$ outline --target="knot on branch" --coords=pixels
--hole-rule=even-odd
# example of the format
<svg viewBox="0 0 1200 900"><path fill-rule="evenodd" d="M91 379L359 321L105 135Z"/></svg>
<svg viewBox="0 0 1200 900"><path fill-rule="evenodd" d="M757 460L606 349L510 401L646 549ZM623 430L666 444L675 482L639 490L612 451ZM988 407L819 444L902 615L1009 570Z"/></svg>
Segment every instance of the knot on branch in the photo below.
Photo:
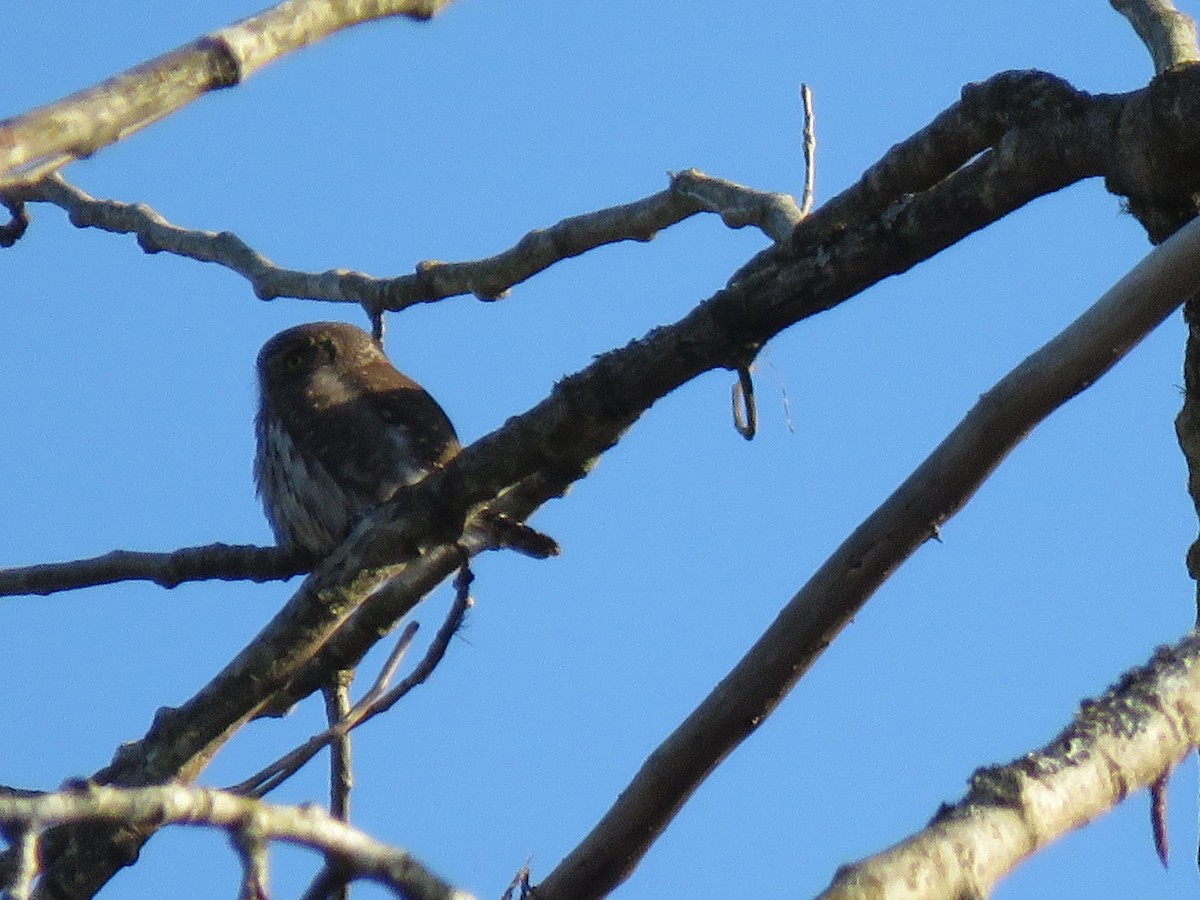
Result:
<svg viewBox="0 0 1200 900"><path fill-rule="evenodd" d="M1155 77L1145 89L1130 95L1124 104L1111 148L1106 185L1111 192L1126 196L1130 212L1146 227L1152 243L1159 243L1196 215L1200 205L1200 134L1194 126L1200 115L1200 64L1189 64L1174 68Z"/></svg>
<svg viewBox="0 0 1200 900"><path fill-rule="evenodd" d="M1077 89L1064 79L1050 73L1038 70L1012 70L999 73L983 81L964 85L961 94L963 113L968 116L991 122L999 134L1012 127L1026 124L1052 116L1072 115L1078 112L1088 103L1089 95Z"/></svg>

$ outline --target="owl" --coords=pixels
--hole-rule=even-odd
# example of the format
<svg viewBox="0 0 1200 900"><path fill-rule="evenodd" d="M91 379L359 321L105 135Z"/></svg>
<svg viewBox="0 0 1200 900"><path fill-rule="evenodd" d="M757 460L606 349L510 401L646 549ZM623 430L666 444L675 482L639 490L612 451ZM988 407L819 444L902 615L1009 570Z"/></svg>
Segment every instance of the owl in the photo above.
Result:
<svg viewBox="0 0 1200 900"><path fill-rule="evenodd" d="M253 472L267 518L280 546L322 557L339 545L364 513L391 498L399 488L415 483L452 460L461 447L448 415L422 387L395 368L371 335L349 324L323 322L291 327L268 340L258 355L259 408L256 420L257 449ZM490 544L508 546L539 558L558 554L559 548L550 537L498 513L487 512L475 526Z"/></svg>

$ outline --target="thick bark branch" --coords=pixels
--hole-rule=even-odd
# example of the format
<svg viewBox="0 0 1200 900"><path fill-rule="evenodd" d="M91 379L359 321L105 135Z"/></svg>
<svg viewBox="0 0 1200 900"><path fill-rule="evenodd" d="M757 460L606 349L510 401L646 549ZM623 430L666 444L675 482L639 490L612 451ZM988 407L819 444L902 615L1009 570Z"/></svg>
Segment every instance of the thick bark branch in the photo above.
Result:
<svg viewBox="0 0 1200 900"><path fill-rule="evenodd" d="M1048 414L1094 382L1200 286L1200 221L1194 221L1146 258L1069 327L1019 365L987 393L914 473L829 557L734 669L653 754L591 833L537 888L541 900L602 897L627 877L649 846L708 773L764 720L885 579L967 502L1000 462Z"/></svg>
<svg viewBox="0 0 1200 900"><path fill-rule="evenodd" d="M396 16L427 20L451 0L290 0L205 36L126 71L99 84L15 118L0 121L0 189L31 183L71 162L86 157L175 111L209 91L234 86L267 63L318 41L339 30L370 20Z"/></svg>
<svg viewBox="0 0 1200 900"><path fill-rule="evenodd" d="M957 804L941 808L926 829L878 855L840 869L819 900L937 900L941 898L990 896L998 881L1037 849L1107 812L1133 792L1159 784L1200 743L1200 635L1192 631L1176 647L1160 649L1146 666L1129 672L1099 700L1083 702L1073 722L1051 743L1004 766L980 769L971 776L969 793Z"/></svg>

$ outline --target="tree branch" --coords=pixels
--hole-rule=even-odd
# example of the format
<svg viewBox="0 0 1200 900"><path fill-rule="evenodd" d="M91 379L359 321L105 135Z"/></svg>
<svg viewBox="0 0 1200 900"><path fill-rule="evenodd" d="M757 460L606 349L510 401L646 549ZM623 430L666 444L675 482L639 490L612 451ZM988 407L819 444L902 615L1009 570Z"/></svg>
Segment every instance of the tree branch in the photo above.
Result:
<svg viewBox="0 0 1200 900"><path fill-rule="evenodd" d="M0 793L0 826L22 830L72 824L114 823L129 828L154 828L169 824L221 828L233 834L250 831L257 841L277 841L311 849L338 860L348 876L370 880L389 888L400 897L428 900L469 900L470 895L456 889L428 870L406 851L383 844L312 805L293 807L273 805L229 793L175 784L126 790L90 784L75 789L35 796L13 796Z"/></svg>
<svg viewBox="0 0 1200 900"><path fill-rule="evenodd" d="M318 41L339 30L367 21L396 16L427 20L451 0L287 0L270 9L202 37L75 94L0 123L0 189L32 183L63 166L122 139L186 105L207 92L234 86L269 62Z"/></svg>
<svg viewBox="0 0 1200 900"><path fill-rule="evenodd" d="M0 569L0 596L38 594L42 595L129 580L151 581L165 588L173 588L186 581L217 579L263 581L284 580L311 570L312 560L274 547L216 543L166 552L149 552L118 550L96 557L66 562Z"/></svg>
<svg viewBox="0 0 1200 900"><path fill-rule="evenodd" d="M1147 666L1129 672L1099 700L1083 702L1072 723L1049 744L1006 765L981 769L972 774L968 794L954 806L942 806L926 829L884 852L839 870L820 900L875 900L989 896L999 880L1031 853L1110 810L1131 793L1163 780L1200 742L1200 635L1193 631L1174 647L1159 649Z"/></svg>
<svg viewBox="0 0 1200 900"><path fill-rule="evenodd" d="M145 205L97 199L57 176L8 193L15 199L53 203L67 211L73 225L135 235L146 253L168 252L200 261L220 264L248 280L258 298L266 300L282 297L361 304L372 315L468 293L486 301L502 298L510 288L558 262L606 244L629 240L650 241L659 231L700 212L716 212L729 227L756 226L776 242L787 238L803 215L789 195L761 192L692 169L670 175L669 189L634 202L567 218L548 228L530 231L513 247L486 259L454 263L422 261L413 274L381 279L343 268L319 273L282 269L231 232L192 231L173 224Z"/></svg>
<svg viewBox="0 0 1200 900"><path fill-rule="evenodd" d="M596 827L537 888L541 899L602 897L622 881L689 796L725 756L760 725L846 624L890 574L963 506L1009 452L1049 413L1092 384L1200 286L1200 220L1192 222L1144 259L1078 319L999 381L899 488L858 527L819 568L746 655L686 720L657 748Z"/></svg>
<svg viewBox="0 0 1200 900"><path fill-rule="evenodd" d="M1197 29L1195 21L1189 16L1178 11L1170 0L1110 0L1112 7L1129 20L1140 38L1150 52L1156 73L1162 73L1175 66L1200 61L1200 48L1197 43Z"/></svg>

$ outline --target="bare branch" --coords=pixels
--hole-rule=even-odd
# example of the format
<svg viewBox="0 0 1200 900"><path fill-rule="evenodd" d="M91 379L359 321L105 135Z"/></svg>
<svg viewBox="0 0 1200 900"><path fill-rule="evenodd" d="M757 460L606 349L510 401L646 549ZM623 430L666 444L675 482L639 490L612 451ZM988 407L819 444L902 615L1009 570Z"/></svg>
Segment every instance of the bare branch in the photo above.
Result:
<svg viewBox="0 0 1200 900"><path fill-rule="evenodd" d="M427 20L451 0L288 0L274 7L198 39L79 92L0 123L0 188L31 183L67 164L122 139L213 90L234 86L269 62L318 41L339 30L367 21L396 16Z"/></svg>
<svg viewBox="0 0 1200 900"><path fill-rule="evenodd" d="M4 200L0 199L0 204L6 208L10 215L10 221L0 226L0 248L8 248L12 246L25 234L30 221L24 202Z"/></svg>
<svg viewBox="0 0 1200 900"><path fill-rule="evenodd" d="M18 865L9 884L5 886L6 892L4 896L13 900L28 900L32 895L33 882L38 873L38 851L40 839L40 824L36 820L19 829L15 842Z"/></svg>
<svg viewBox="0 0 1200 900"><path fill-rule="evenodd" d="M708 176L694 168L671 174L671 189L696 202L700 209L718 214L726 225L732 229L754 225L775 242L782 242L790 238L796 225L804 216L791 195L759 191L729 181Z"/></svg>
<svg viewBox="0 0 1200 900"><path fill-rule="evenodd" d="M912 194L926 191L987 149L995 147L1006 134L1043 116L1059 116L1065 124L1084 110L1089 98L1060 78L1040 71L1003 72L979 83L966 85L959 100L919 131L893 146L852 186L827 202L796 230L795 245L822 241L830 234L848 224L875 215Z"/></svg>
<svg viewBox="0 0 1200 900"><path fill-rule="evenodd" d="M897 895L907 898L988 897L999 880L1032 852L1110 810L1132 792L1152 786L1175 768L1200 741L1200 634L1192 632L1173 648L1160 648L1148 665L1128 673L1100 699L1083 703L1073 722L1046 747L1021 757L1006 766L981 769L971 776L969 793L957 804L941 808L926 829L883 853L841 869L819 900L864 900ZM906 886L893 894L886 886Z"/></svg>
<svg viewBox="0 0 1200 900"><path fill-rule="evenodd" d="M78 789L24 797L0 795L0 825L15 829L85 823L108 823L139 827L173 825L213 827L251 834L251 842L277 841L308 848L340 861L355 878L367 879L385 886L402 897L435 900L467 900L468 896L437 877L404 850L384 845L314 806L293 807L274 805L224 792L179 784L126 789L87 784Z"/></svg>
<svg viewBox="0 0 1200 900"><path fill-rule="evenodd" d="M745 656L685 721L654 751L614 805L590 833L537 888L542 899L601 897L621 883L690 795L721 760L756 729L886 578L964 505L1005 456L1053 410L1089 386L1200 287L1200 220L1195 220L1144 259L1080 317L996 384L899 488L858 527L812 576Z"/></svg>
<svg viewBox="0 0 1200 900"><path fill-rule="evenodd" d="M369 705L371 695L386 689L379 686L388 682L393 675L397 666L406 653L419 627L418 623L410 622L403 631L375 683L366 697L324 731L309 738L305 742L243 781L227 788L230 792L261 798L287 780L324 748L334 743L347 734L366 718L353 716L358 708Z"/></svg>
<svg viewBox="0 0 1200 900"><path fill-rule="evenodd" d="M502 298L510 288L558 262L603 245L627 240L650 241L660 230L703 211L717 212L729 227L756 226L774 240L786 239L800 216L794 200L787 195L766 193L707 176L694 169L672 175L670 188L638 201L567 218L548 228L531 231L510 249L485 259L454 263L427 261L419 263L414 274L383 279L344 269L315 273L280 268L232 233L191 230L173 224L145 205L97 199L57 176L10 193L21 200L53 203L67 211L73 225L136 235L140 246L148 253L166 252L227 267L249 281L257 297L266 300L282 297L361 304L372 316L452 296L469 294L486 301Z"/></svg>
<svg viewBox="0 0 1200 900"><path fill-rule="evenodd" d="M455 582L456 597L422 660L406 678L389 690L389 685L417 630L417 622L410 623L401 634L375 682L364 696L327 730L310 738L306 742L244 781L228 789L233 792L261 797L290 777L327 745L395 705L400 699L427 679L444 657L453 636L458 630L474 601L468 592L472 577L469 567L463 565Z"/></svg>
<svg viewBox="0 0 1200 900"><path fill-rule="evenodd" d="M734 383L732 390L732 399L734 426L736 431L747 440L752 440L757 432L757 405L750 368L746 366L738 369L737 374L738 378Z"/></svg>
<svg viewBox="0 0 1200 900"><path fill-rule="evenodd" d="M275 547L216 543L167 552L113 551L102 556L60 563L42 564L27 567L0 569L0 596L38 594L42 595L129 580L151 581L165 588L173 588L186 581L214 579L265 581L288 579L311 570L311 560Z"/></svg>
<svg viewBox="0 0 1200 900"><path fill-rule="evenodd" d="M1178 11L1170 0L1110 0L1112 7L1129 20L1138 35L1149 51L1157 74L1179 65L1200 61L1200 48L1197 43L1197 29L1195 21L1189 16Z"/></svg>
<svg viewBox="0 0 1200 900"><path fill-rule="evenodd" d="M350 793L353 785L352 750L349 729L338 729L330 742L330 813L342 821L349 821ZM349 688L354 676L354 669L343 669L334 673L331 684L324 689L327 720L331 730L337 729L338 724L345 719L351 708L349 697Z"/></svg>
<svg viewBox="0 0 1200 900"><path fill-rule="evenodd" d="M1168 778L1165 772L1150 785L1151 807L1151 831L1156 852L1164 868L1169 867L1169 837L1167 825L1167 800Z"/></svg>
<svg viewBox="0 0 1200 900"><path fill-rule="evenodd" d="M255 821L251 819L245 826L231 830L230 835L231 842L242 865L243 876L238 900L269 900L269 868L268 845Z"/></svg>

